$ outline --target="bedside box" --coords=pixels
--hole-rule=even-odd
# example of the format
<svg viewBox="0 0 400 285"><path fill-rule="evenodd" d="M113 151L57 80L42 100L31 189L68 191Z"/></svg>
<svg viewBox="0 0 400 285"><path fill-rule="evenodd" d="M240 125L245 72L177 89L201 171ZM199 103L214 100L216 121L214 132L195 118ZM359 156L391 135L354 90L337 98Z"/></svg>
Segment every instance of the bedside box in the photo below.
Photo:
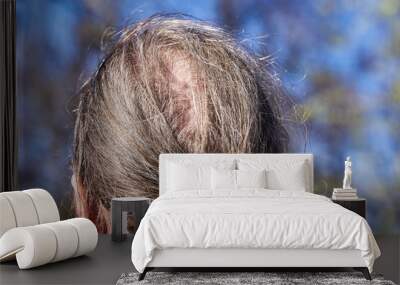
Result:
<svg viewBox="0 0 400 285"><path fill-rule="evenodd" d="M357 199L347 200L340 200L332 199L333 202L340 205L345 208L356 213L364 218L366 218L366 199L358 198Z"/></svg>
<svg viewBox="0 0 400 285"><path fill-rule="evenodd" d="M126 239L128 233L127 226L128 221L127 220L129 214L133 215L135 219L135 233L151 202L151 199L144 197L122 197L118 198L113 198L111 202L112 224L112 232L111 236L113 241L122 241Z"/></svg>

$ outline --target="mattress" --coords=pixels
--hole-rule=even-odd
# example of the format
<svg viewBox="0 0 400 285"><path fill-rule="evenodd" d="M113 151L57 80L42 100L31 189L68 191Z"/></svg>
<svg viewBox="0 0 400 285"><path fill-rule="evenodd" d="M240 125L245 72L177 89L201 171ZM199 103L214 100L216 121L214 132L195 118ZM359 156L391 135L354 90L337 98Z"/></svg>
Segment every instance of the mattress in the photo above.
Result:
<svg viewBox="0 0 400 285"><path fill-rule="evenodd" d="M364 218L332 202L326 197L306 192L294 191L284 191L260 189L242 189L238 191L231 191L227 190L210 191L192 190L167 193L156 199L152 204L141 222L132 244L132 261L137 271L142 272L153 258L156 250L177 248L182 249L220 249L224 248L239 249L308 249L359 250L367 267L372 271L374 260L379 256L380 252L369 226Z"/></svg>

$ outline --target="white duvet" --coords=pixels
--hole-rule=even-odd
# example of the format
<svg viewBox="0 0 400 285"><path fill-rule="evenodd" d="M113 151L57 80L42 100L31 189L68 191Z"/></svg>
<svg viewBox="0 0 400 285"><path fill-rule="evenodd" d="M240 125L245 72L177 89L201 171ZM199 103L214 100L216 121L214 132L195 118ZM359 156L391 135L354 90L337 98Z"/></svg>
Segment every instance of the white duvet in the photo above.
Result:
<svg viewBox="0 0 400 285"><path fill-rule="evenodd" d="M380 251L373 236L370 228L365 219L354 213L332 202L326 197L305 192L252 189L236 191L219 191L214 193L205 191L191 191L173 192L165 194L154 201L141 222L132 244L132 261L136 269L141 273L152 258L155 249L176 248L278 248L324 249L359 249L367 267L372 272L374 260L380 255Z"/></svg>

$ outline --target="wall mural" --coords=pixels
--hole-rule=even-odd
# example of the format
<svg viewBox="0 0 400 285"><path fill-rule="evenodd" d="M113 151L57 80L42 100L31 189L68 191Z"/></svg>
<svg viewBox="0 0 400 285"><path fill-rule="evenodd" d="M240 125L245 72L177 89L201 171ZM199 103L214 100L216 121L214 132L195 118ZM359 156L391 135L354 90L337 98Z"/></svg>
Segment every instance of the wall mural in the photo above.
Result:
<svg viewBox="0 0 400 285"><path fill-rule="evenodd" d="M57 201L65 218L74 215L72 209L71 163L74 122L78 101L78 90L99 65L112 34L123 27L157 13L179 12L216 24L231 32L238 41L256 54L265 57L266 62L273 66L291 100L284 105L295 117L282 115L290 126L290 152L309 152L315 154L315 192L330 196L334 188L343 185L343 163L347 156L352 156L352 187L357 188L358 195L368 199L367 219L375 232L400 232L400 15L399 1L237 1L209 0L196 2L182 1L44 1L18 0L17 5L17 51L18 89L17 113L19 128L19 188L41 187L47 189Z"/></svg>

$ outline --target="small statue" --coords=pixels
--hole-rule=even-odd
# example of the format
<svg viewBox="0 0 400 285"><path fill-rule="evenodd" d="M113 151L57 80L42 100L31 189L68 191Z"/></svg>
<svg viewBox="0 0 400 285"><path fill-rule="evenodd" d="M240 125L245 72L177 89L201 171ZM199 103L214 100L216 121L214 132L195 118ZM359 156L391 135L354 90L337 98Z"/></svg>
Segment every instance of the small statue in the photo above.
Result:
<svg viewBox="0 0 400 285"><path fill-rule="evenodd" d="M351 185L352 175L352 165L351 158L349 155L346 159L345 164L344 176L343 185L343 189L352 189Z"/></svg>

